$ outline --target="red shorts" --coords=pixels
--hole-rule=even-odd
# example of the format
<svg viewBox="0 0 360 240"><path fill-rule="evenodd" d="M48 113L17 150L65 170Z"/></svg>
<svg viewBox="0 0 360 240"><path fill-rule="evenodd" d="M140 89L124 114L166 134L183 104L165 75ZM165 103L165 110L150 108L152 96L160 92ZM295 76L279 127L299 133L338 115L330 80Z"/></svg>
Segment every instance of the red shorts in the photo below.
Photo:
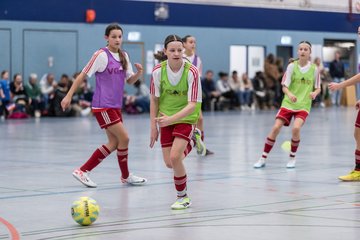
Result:
<svg viewBox="0 0 360 240"><path fill-rule="evenodd" d="M169 147L171 147L176 136L177 137L187 140L189 142L190 142L195 126L191 124L183 123L178 123L180 124L176 124L160 128L160 140L162 148Z"/></svg>
<svg viewBox="0 0 360 240"><path fill-rule="evenodd" d="M308 113L307 112L303 110L297 111L290 110L285 108L280 108L276 116L276 119L281 119L285 121L284 126L289 126L291 121L292 117L297 118L301 118L305 122L308 115Z"/></svg>
<svg viewBox="0 0 360 240"><path fill-rule="evenodd" d="M357 118L355 123L355 127L360 128L360 111L358 111Z"/></svg>
<svg viewBox="0 0 360 240"><path fill-rule="evenodd" d="M121 110L119 109L105 109L101 111L93 111L94 114L97 120L97 121L102 129L105 128L105 129L112 125L113 125L119 122L122 122L122 117Z"/></svg>

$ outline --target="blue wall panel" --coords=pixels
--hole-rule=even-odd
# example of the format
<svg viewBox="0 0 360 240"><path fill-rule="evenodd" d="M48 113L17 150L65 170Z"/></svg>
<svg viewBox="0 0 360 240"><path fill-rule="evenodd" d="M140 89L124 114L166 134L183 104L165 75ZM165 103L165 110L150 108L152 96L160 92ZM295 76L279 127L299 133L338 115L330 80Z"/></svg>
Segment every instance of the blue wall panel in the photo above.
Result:
<svg viewBox="0 0 360 240"><path fill-rule="evenodd" d="M291 10L237 7L191 4L183 4L169 3L170 13L170 17L167 21L155 22L154 15L155 2L107 0L49 0L45 1L41 0L0 0L0 20L40 21L53 22L85 22L85 10L92 7L96 12L96 23L106 23L117 21L123 24L157 25L178 26L191 26L212 27L266 29L275 29L317 31L344 32L354 32L358 25L358 21L349 21L347 13L341 13Z"/></svg>
<svg viewBox="0 0 360 240"><path fill-rule="evenodd" d="M349 33L317 32L301 31L257 29L210 28L198 27L168 26L147 26L123 24L125 40L128 32L133 31L140 31L142 37L140 41L144 42L145 51L154 51L155 44L162 44L166 36L170 34L176 34L183 36L188 34L193 35L197 38L197 49L198 55L202 58L204 65L204 71L211 68L216 73L220 71L229 71L229 51L230 45L251 45L264 46L267 53L276 53L276 46L281 44L280 40L283 35L291 36L294 48L295 55L297 43L304 39L308 40L314 44L323 44L324 39L342 39L357 40L357 32ZM75 59L78 54L78 61L71 68L65 58L56 58L56 67L60 68L56 71L72 75L74 70L80 71L91 57L96 50L106 45L104 38L104 30L107 24L61 23L52 23L19 21L0 21L0 29L5 27L11 29L12 36L11 49L6 48L6 51L11 51L11 66L12 74L16 72L23 72L24 68L23 63L26 61L37 58L35 50L32 57L29 52L24 56L23 30L28 29L41 31L45 29L53 31L78 32L78 37L77 42L78 48L72 52L71 59ZM52 39L43 39L45 45L36 45L36 48L43 48L51 43ZM66 38L62 39L60 35L54 43L62 45ZM41 72L48 71L48 67L44 64L44 70L37 72L41 76ZM149 81L151 75L145 75L146 80ZM0 66L1 70L7 66Z"/></svg>
<svg viewBox="0 0 360 240"><path fill-rule="evenodd" d="M9 70L10 72L11 68L11 29L1 28L0 29L0 47L1 45L0 52L0 72L5 69Z"/></svg>
<svg viewBox="0 0 360 240"><path fill-rule="evenodd" d="M23 33L23 52L24 50L23 59L23 70L21 71L25 77L34 72L41 76L47 73L52 73L59 78L61 74L66 73L71 76L78 70L78 33L75 31L63 31L45 30L25 29ZM52 64L49 66L49 58L52 58Z"/></svg>

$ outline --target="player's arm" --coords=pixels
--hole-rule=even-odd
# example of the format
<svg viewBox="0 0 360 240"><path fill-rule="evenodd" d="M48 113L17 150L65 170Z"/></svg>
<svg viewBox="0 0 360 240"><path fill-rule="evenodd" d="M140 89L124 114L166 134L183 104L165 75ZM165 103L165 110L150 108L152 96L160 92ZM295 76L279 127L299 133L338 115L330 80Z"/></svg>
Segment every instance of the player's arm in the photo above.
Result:
<svg viewBox="0 0 360 240"><path fill-rule="evenodd" d="M320 94L321 90L321 77L320 72L321 70L317 67L315 68L314 77L315 81L314 82L314 91L310 93L310 97L313 101L315 99L318 94Z"/></svg>
<svg viewBox="0 0 360 240"><path fill-rule="evenodd" d="M360 82L360 72L349 79L344 81L340 83L333 83L335 82L329 83L329 89L333 91L334 91L350 86L355 84L359 82Z"/></svg>
<svg viewBox="0 0 360 240"><path fill-rule="evenodd" d="M150 147L152 148L157 140L158 140L158 133L159 135L156 118L158 114L159 108L159 98L154 95L150 95L150 131L151 129L150 136Z"/></svg>
<svg viewBox="0 0 360 240"><path fill-rule="evenodd" d="M150 147L152 148L158 139L159 132L158 129L156 118L158 116L159 108L160 86L160 82L159 81L160 77L159 74L159 70L155 71L154 69L153 71L150 83L150 131L151 129L150 136Z"/></svg>
<svg viewBox="0 0 360 240"><path fill-rule="evenodd" d="M64 98L61 102L61 106L64 112L66 108L69 107L70 103L71 103L72 97L74 93L79 87L83 82L86 77L87 79L87 75L83 72L81 72L76 78L72 85L70 89Z"/></svg>

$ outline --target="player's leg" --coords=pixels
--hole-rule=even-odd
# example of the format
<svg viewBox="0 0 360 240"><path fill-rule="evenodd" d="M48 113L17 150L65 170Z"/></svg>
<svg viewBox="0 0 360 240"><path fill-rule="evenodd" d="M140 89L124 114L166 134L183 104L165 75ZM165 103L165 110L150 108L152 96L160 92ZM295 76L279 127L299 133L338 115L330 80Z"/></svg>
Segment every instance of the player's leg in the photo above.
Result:
<svg viewBox="0 0 360 240"><path fill-rule="evenodd" d="M280 131L282 127L285 123L284 119L280 118L276 118L275 122L272 128L265 141L262 155L258 161L252 166L255 168L262 168L266 166L266 163L267 157L274 145L276 140L276 138L280 132Z"/></svg>

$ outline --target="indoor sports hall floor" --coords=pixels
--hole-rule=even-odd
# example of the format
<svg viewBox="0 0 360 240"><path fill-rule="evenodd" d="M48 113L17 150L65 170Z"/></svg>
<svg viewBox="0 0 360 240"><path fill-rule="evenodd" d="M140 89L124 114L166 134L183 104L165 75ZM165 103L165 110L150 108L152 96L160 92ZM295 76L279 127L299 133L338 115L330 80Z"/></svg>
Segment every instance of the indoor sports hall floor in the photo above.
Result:
<svg viewBox="0 0 360 240"><path fill-rule="evenodd" d="M285 169L287 154L281 150L280 143L290 139L290 128L284 128L278 138L265 169L255 170L252 166L261 154L264 140L274 121L275 111L210 113L205 115L206 141L208 148L216 153L212 157L197 157L194 151L185 161L188 172L188 191L193 203L190 209L179 211L169 210L175 199L172 172L163 165L161 150L158 142L155 149L149 149L149 124L148 115L124 115L125 123L130 135L129 163L132 173L148 178L148 185L140 187L127 186L121 183L117 161L114 153L92 172L91 178L99 185L96 189L87 188L74 179L71 174L74 168L82 164L99 145L105 142L105 135L98 127L94 118L49 118L22 120L9 120L0 123L0 239L102 239L143 240L224 239L278 240L329 239L359 240L360 230L360 182L340 182L336 178L352 170L354 163L354 148L353 131L356 112L353 108L337 108L313 109L303 129L296 170ZM82 227L73 221L70 210L72 202L82 196L89 196L97 200L101 209L99 218L92 226Z"/></svg>

